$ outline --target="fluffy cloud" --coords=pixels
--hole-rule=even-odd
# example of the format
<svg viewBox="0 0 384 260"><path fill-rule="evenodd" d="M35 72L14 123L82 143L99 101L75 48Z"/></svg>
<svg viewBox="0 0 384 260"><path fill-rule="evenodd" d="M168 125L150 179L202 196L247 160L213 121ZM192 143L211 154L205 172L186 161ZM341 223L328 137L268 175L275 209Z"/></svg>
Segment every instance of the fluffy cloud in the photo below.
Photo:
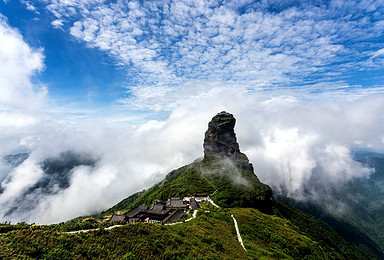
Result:
<svg viewBox="0 0 384 260"><path fill-rule="evenodd" d="M54 15L70 26L70 33L76 38L87 43L89 47L101 49L114 57L127 68L131 86L149 86L165 87L179 86L189 80L213 80L230 81L245 84L251 89L260 85L282 84L286 87L310 81L315 82L321 77L333 81L345 80L343 73L348 70L376 69L381 67L381 59L371 62L371 57L379 58L381 45L376 39L382 35L384 10L382 2L360 1L341 1L337 0L318 5L309 1L283 4L275 1L231 1L227 2L215 1L120 1L113 2L95 1L78 2L72 1L55 1L46 6Z"/></svg>
<svg viewBox="0 0 384 260"><path fill-rule="evenodd" d="M2 64L2 68L0 72L0 104L2 108L10 106L22 109L28 106L29 109L33 109L37 107L41 104L42 100L46 94L46 89L43 87L36 87L31 81L32 76L41 71L44 67L43 61L44 57L42 50L35 50L25 43L20 33L8 25L5 18L0 15L0 63Z"/></svg>
<svg viewBox="0 0 384 260"><path fill-rule="evenodd" d="M33 82L33 77L44 68L43 60L44 56L41 49L33 49L24 41L22 35L15 29L10 27L4 17L0 14L0 62L2 65L0 72L0 143L2 144L0 150L0 156L4 155L15 147L22 149L26 149L31 148L26 140L29 134L34 135L33 130L28 134L30 128L40 123L42 107L43 107L47 91L45 87L38 85ZM8 173L8 168L0 164L0 180L3 180L4 176Z"/></svg>

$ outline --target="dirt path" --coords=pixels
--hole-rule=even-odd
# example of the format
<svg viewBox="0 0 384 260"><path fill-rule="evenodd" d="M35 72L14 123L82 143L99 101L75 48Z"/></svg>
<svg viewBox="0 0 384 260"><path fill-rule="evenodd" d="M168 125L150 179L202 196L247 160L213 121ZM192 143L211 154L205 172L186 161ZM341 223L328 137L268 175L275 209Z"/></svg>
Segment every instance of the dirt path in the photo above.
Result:
<svg viewBox="0 0 384 260"><path fill-rule="evenodd" d="M80 230L75 231L65 232L64 233L70 234L74 234L84 232L96 231L100 229L98 228L94 229ZM124 226L122 225L116 225L112 226L105 228L105 230L110 230L117 227Z"/></svg>
<svg viewBox="0 0 384 260"><path fill-rule="evenodd" d="M209 202L214 206L217 208L220 208L220 206L219 206L213 202L213 201L209 196L207 199L208 203Z"/></svg>
<svg viewBox="0 0 384 260"><path fill-rule="evenodd" d="M192 217L184 221L186 221L186 222L191 220L195 218L197 214L197 211L199 210L195 209L192 215Z"/></svg>
<svg viewBox="0 0 384 260"><path fill-rule="evenodd" d="M237 221L232 213L231 216L233 218L236 231L237 235L237 237L241 245L245 251L247 251L244 246L240 233L238 227Z"/></svg>

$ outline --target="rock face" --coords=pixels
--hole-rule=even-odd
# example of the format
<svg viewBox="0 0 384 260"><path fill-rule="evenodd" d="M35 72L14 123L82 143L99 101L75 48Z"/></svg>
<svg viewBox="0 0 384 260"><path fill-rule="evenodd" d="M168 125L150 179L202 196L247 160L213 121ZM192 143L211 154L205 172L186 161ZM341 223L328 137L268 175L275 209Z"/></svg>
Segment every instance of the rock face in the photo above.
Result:
<svg viewBox="0 0 384 260"><path fill-rule="evenodd" d="M237 142L236 135L234 131L234 128L236 121L232 114L223 111L214 116L208 125L208 129L205 134L204 145L203 143L204 153L204 157L215 156L219 155L225 157L235 157L240 154L239 145Z"/></svg>

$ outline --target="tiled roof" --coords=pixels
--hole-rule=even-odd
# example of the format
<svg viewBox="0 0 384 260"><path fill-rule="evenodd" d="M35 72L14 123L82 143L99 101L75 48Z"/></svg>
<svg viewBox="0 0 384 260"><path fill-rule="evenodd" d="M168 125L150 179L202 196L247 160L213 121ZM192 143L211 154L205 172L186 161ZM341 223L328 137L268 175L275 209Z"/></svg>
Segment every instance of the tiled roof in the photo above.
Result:
<svg viewBox="0 0 384 260"><path fill-rule="evenodd" d="M168 207L164 207L166 206L162 204L154 204L152 208L146 211L149 214L163 215L169 213L169 211L172 209Z"/></svg>
<svg viewBox="0 0 384 260"><path fill-rule="evenodd" d="M125 215L123 214L124 215L113 214L111 218L110 217L109 222L123 221L125 219Z"/></svg>
<svg viewBox="0 0 384 260"><path fill-rule="evenodd" d="M174 208L187 207L187 206L182 199L178 198L179 197L176 197L168 199L167 204L167 206L173 207Z"/></svg>
<svg viewBox="0 0 384 260"><path fill-rule="evenodd" d="M126 217L131 218L136 217L138 214L143 213L149 208L146 206L139 205L139 206L131 210L126 213L125 214Z"/></svg>
<svg viewBox="0 0 384 260"><path fill-rule="evenodd" d="M184 212L185 211L177 209L179 210L176 210L168 216L163 220L163 223L169 223L177 221L183 217L184 213Z"/></svg>

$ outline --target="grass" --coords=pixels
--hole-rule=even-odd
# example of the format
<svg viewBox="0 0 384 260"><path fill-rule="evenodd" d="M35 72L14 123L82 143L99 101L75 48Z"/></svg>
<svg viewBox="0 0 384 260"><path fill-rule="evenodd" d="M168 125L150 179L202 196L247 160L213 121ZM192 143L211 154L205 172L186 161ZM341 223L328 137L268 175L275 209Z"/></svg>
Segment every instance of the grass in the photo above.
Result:
<svg viewBox="0 0 384 260"><path fill-rule="evenodd" d="M157 259L233 259L235 255L247 260L252 258L243 250L237 242L232 223L225 218L218 221L214 216L204 213L195 219L186 223L172 226L167 226L155 224L128 224L122 227L109 230L101 230L92 232L75 234L68 234L61 232L57 232L55 226L46 226L33 232L24 229L7 232L6 236L0 237L0 247L9 255L13 254L20 259L26 258L43 259Z"/></svg>
<svg viewBox="0 0 384 260"><path fill-rule="evenodd" d="M137 223L129 224L110 230L105 230L101 225L99 230L85 233L69 234L62 232L58 225L39 226L36 231L32 232L25 228L9 230L5 235L0 236L0 258L11 259L364 259L356 250L335 234L332 230L324 229L321 225L316 228L324 234L316 236L289 220L273 215L265 214L256 209L248 208L216 209L203 204L203 209L199 210L196 218L188 222L170 226L166 225ZM236 217L247 253L240 245L237 239L231 213ZM324 244L325 239L329 236L335 236L336 241L331 240Z"/></svg>

